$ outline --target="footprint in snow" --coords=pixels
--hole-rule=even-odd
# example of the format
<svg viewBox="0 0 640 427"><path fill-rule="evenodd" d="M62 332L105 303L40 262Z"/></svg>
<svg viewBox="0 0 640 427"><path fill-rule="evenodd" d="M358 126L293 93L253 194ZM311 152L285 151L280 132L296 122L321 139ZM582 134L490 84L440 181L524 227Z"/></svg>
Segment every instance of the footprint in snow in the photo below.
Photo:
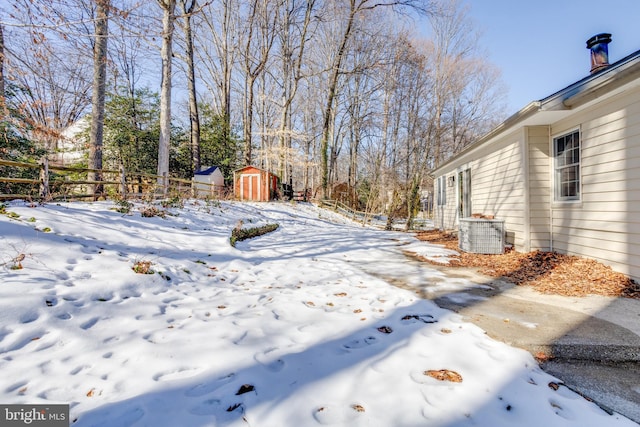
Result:
<svg viewBox="0 0 640 427"><path fill-rule="evenodd" d="M364 406L356 403L356 404L347 405L341 404L331 404L323 405L315 409L312 416L321 424L326 425L349 422L353 421L360 416L362 416L366 411Z"/></svg>
<svg viewBox="0 0 640 427"><path fill-rule="evenodd" d="M212 392L216 390L224 385L229 383L234 380L235 374L233 373L226 376L217 379L210 382L201 383L191 388L184 393L188 397L199 397Z"/></svg>
<svg viewBox="0 0 640 427"><path fill-rule="evenodd" d="M285 362L280 358L274 359L276 352L283 353L277 348L272 348L262 352L256 353L253 358L270 372L278 372L282 370L285 366Z"/></svg>
<svg viewBox="0 0 640 427"><path fill-rule="evenodd" d="M429 314L409 314L402 317L401 320L403 324L413 324L419 322L426 323L424 324L436 323L439 321Z"/></svg>
<svg viewBox="0 0 640 427"><path fill-rule="evenodd" d="M205 416L209 416L214 415L220 412L221 402L219 399L212 398L201 402L192 408L189 412L194 415Z"/></svg>
<svg viewBox="0 0 640 427"><path fill-rule="evenodd" d="M100 319L101 318L95 317L81 324L80 327L85 330L91 329L91 328L97 324Z"/></svg>
<svg viewBox="0 0 640 427"><path fill-rule="evenodd" d="M377 343L378 339L373 336L369 336L362 339L355 339L351 340L344 344L343 345L344 348L349 349L358 349L366 347L373 344Z"/></svg>
<svg viewBox="0 0 640 427"><path fill-rule="evenodd" d="M42 330L36 330L34 331L25 333L18 339L8 348L4 351L9 352L21 349L29 344L33 342L38 342L42 337L49 332ZM3 351L0 349L0 353Z"/></svg>
<svg viewBox="0 0 640 427"><path fill-rule="evenodd" d="M37 312L27 312L20 316L20 321L22 324L26 324L31 323L35 321L39 318L39 316Z"/></svg>
<svg viewBox="0 0 640 427"><path fill-rule="evenodd" d="M154 381L171 381L176 380L193 377L202 370L199 368L181 368L181 369L164 372L159 373L153 376Z"/></svg>
<svg viewBox="0 0 640 427"><path fill-rule="evenodd" d="M16 391L20 394L22 394L21 391L22 389L23 393L28 383L27 381L21 381L10 386L4 391L7 393L12 393Z"/></svg>

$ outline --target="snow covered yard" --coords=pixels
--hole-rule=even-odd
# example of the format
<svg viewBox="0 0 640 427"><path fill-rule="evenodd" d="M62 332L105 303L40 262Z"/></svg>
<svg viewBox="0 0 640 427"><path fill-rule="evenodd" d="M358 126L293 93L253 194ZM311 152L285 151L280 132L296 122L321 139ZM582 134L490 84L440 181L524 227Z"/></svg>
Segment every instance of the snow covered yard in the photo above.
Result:
<svg viewBox="0 0 640 427"><path fill-rule="evenodd" d="M529 353L489 339L483 331L454 314L368 273L373 267L403 269L402 244L426 255L443 256L443 249L415 240L411 235L366 228L308 204L208 203L189 200L184 208L172 208L165 217L142 217L139 204L128 214L117 213L112 202L49 204L37 207L20 201L7 204L0 224L0 403L70 403L73 426L419 426L637 426L622 416L610 415L571 391L540 369ZM240 219L247 228L276 222L280 227L272 233L230 246L229 235ZM470 286L442 276L439 283L450 288ZM426 266L415 276L443 274ZM135 265L149 267L148 275L134 272Z"/></svg>

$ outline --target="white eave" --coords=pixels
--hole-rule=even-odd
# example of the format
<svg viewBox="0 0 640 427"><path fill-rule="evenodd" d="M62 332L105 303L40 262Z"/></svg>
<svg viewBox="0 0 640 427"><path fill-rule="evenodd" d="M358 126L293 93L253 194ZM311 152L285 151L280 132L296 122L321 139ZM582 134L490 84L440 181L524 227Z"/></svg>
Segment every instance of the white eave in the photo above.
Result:
<svg viewBox="0 0 640 427"><path fill-rule="evenodd" d="M491 131L436 168L433 172L435 176L441 168L450 168L452 163L457 163L467 157L474 151L496 140L500 136L514 131L518 128L527 126L550 125L568 116L586 108L593 103L612 96L633 86L640 86L640 50L611 65L607 68L588 76L541 100L532 102L516 113L511 116Z"/></svg>

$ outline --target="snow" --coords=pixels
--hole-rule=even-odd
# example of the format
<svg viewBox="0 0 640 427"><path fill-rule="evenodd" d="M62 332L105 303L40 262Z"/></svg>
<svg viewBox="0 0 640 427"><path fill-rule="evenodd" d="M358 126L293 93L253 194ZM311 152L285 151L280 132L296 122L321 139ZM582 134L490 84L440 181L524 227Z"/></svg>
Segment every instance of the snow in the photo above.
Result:
<svg viewBox="0 0 640 427"><path fill-rule="evenodd" d="M128 215L116 212L112 202L31 204L14 200L0 220L0 403L70 404L73 426L448 426L637 426L618 414L610 415L562 385L556 390L548 384L561 382L542 371L529 353L494 340L456 314L418 297L411 287L423 280L461 293L474 285L417 263L408 263L403 251L407 249L438 258L444 249L418 241L409 234L366 227L309 204L186 201L184 208L169 208L167 217L141 217L142 204L137 204ZM241 219L245 228L274 222L281 226L274 232L230 246L228 236ZM407 268L413 280L404 289L394 286L382 276ZM438 381L424 372L445 369L459 373L463 382ZM132 269L137 262L150 262L151 274L137 274Z"/></svg>

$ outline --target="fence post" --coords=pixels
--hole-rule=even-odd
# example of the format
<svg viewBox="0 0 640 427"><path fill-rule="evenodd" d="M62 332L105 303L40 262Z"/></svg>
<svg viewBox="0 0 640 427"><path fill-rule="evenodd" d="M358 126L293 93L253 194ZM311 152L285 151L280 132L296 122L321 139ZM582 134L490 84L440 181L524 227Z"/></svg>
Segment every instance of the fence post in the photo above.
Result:
<svg viewBox="0 0 640 427"><path fill-rule="evenodd" d="M124 165L120 164L119 168L120 170L120 191L122 199L125 200L127 199L127 188L125 172Z"/></svg>
<svg viewBox="0 0 640 427"><path fill-rule="evenodd" d="M169 181L167 172L163 172L163 197L166 198L168 194Z"/></svg>
<svg viewBox="0 0 640 427"><path fill-rule="evenodd" d="M50 198L49 185L49 179L48 158L45 156L42 161L40 172L40 195L41 199L45 201Z"/></svg>

